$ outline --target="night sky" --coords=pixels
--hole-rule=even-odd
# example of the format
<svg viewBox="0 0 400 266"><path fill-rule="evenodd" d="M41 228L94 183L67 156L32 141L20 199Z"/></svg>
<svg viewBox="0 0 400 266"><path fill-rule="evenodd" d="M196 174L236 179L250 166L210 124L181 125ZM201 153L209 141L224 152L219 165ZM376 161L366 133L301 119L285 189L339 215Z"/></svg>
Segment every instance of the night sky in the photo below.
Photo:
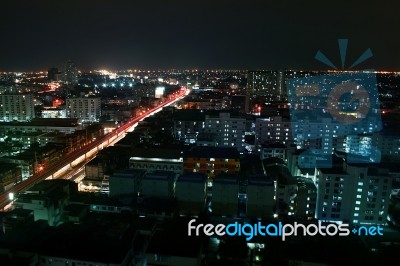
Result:
<svg viewBox="0 0 400 266"><path fill-rule="evenodd" d="M313 58L319 49L338 66L340 61L337 38L349 38L347 66L351 65L367 48L371 48L374 56L358 67L363 69L400 70L400 1L317 1L283 0L239 1L217 0L210 1L172 0L56 0L1 0L0 31L0 71L14 71L45 70L51 66L61 67L66 60L70 59L75 61L80 70L105 68L112 69L140 68L153 69L188 68L271 69L279 68L328 69L324 65Z"/></svg>

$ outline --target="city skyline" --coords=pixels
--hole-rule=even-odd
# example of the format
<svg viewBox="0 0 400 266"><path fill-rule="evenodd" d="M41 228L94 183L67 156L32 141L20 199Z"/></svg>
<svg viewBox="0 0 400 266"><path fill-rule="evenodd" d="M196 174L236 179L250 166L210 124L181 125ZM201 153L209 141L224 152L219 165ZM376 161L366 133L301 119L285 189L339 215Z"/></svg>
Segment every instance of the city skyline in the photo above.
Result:
<svg viewBox="0 0 400 266"><path fill-rule="evenodd" d="M378 9L368 3L337 3L323 10L317 1L295 3L286 1L281 3L265 3L261 1L253 1L246 5L237 2L219 1L215 3L208 0L198 4L189 1L174 1L170 3L155 0L130 2L88 1L67 1L54 3L47 1L22 3L24 1L4 1L3 6L4 15L0 19L2 33L5 41L0 44L0 71L35 71L61 65L70 58L82 69L104 68L109 69L144 68L149 69L211 69L215 68L232 69L328 69L314 58L316 52L321 49L336 65L340 60L336 39L344 38L349 39L348 62L353 62L363 51L370 48L374 54L373 58L360 65L358 69L400 70L400 65L392 58L398 58L400 38L393 34L400 21L394 12L398 9L398 2L387 3Z"/></svg>
<svg viewBox="0 0 400 266"><path fill-rule="evenodd" d="M390 265L400 252L400 63L400 37L396 34L400 19L396 11L400 9L400 2L392 1L381 3L346 1L322 2L314 0L301 1L155 0L73 0L49 1L3 0L2 5L0 55L0 265L136 265L184 266L193 265Z"/></svg>

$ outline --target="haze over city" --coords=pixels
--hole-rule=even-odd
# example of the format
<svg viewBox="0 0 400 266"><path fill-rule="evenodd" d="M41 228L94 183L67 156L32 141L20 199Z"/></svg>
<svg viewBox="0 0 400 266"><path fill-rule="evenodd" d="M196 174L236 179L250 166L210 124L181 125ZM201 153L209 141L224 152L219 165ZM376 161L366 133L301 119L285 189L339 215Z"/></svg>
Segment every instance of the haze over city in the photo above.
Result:
<svg viewBox="0 0 400 266"><path fill-rule="evenodd" d="M5 0L2 4L2 15L0 19L0 28L2 35L0 46L0 71L32 71L45 70L50 66L60 66L68 59L75 61L81 70L98 69L111 69L118 70L131 68L150 69L225 69L326 69L326 67L313 59L317 50L322 50L335 63L340 62L336 39L349 38L348 63L353 62L366 48L371 48L374 56L370 61L360 65L358 69L399 70L400 66L396 58L400 58L399 50L400 36L396 34L400 19L396 12L400 7L398 1L386 1L377 7L375 2L355 1L337 1L325 5L318 1L230 1L226 0L216 1L151 0L127 1L90 0L86 1L57 1L43 0L39 1Z"/></svg>

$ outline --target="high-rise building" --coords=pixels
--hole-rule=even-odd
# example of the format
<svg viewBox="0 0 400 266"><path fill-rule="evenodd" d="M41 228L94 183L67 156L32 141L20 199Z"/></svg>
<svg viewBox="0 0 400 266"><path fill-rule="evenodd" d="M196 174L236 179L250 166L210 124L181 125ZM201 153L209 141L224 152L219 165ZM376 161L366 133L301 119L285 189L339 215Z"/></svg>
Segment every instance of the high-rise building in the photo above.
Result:
<svg viewBox="0 0 400 266"><path fill-rule="evenodd" d="M255 142L257 148L261 148L261 144L273 144L277 143L282 144L287 146L294 143L293 142L291 123L288 119L280 116L274 116L276 117L262 118L257 118L256 120L255 133L256 137Z"/></svg>
<svg viewBox="0 0 400 266"><path fill-rule="evenodd" d="M323 74L318 72L303 71L281 70L277 71L269 70L259 70L255 71L248 71L247 80L247 95L251 97L261 96L265 96L267 101L287 101L287 96L286 81L290 79L308 77Z"/></svg>
<svg viewBox="0 0 400 266"><path fill-rule="evenodd" d="M378 165L350 164L344 161L342 166L338 166L331 168L323 168L317 169L317 186L318 190L316 214L316 219L327 221L346 221L355 224L386 224L386 220L389 203L389 198L392 187L393 178L389 170Z"/></svg>
<svg viewBox="0 0 400 266"><path fill-rule="evenodd" d="M307 219L309 220L315 218L315 213L317 194L317 189L314 183L311 178L297 177L297 190L296 194L297 196L295 202L296 206L295 207L295 212L294 214L296 218Z"/></svg>
<svg viewBox="0 0 400 266"><path fill-rule="evenodd" d="M0 94L0 121L7 121L5 122L14 121L29 121L35 117L34 106L34 98L32 94Z"/></svg>
<svg viewBox="0 0 400 266"><path fill-rule="evenodd" d="M247 77L247 93L250 97L259 96L266 96L267 99L274 100L278 97L278 71L249 71Z"/></svg>
<svg viewBox="0 0 400 266"><path fill-rule="evenodd" d="M174 137L179 140L192 144L196 142L198 133L203 129L205 121L205 114L199 110L175 110L173 116L174 128L173 133L174 131Z"/></svg>
<svg viewBox="0 0 400 266"><path fill-rule="evenodd" d="M132 92L133 93L133 97L136 101L140 101L143 98L155 98L156 96L156 88L154 85L146 84L136 84Z"/></svg>
<svg viewBox="0 0 400 266"><path fill-rule="evenodd" d="M368 134L353 135L349 135L338 138L336 146L336 150L339 151L358 156L366 157L366 159L375 158L379 158L379 154L381 157L381 161L399 161L400 157L400 152L399 148L400 144L400 137L395 129L390 132L383 132Z"/></svg>
<svg viewBox="0 0 400 266"><path fill-rule="evenodd" d="M59 72L58 68L51 68L47 70L49 71L48 72L47 76L49 81L60 81L61 79L61 72Z"/></svg>
<svg viewBox="0 0 400 266"><path fill-rule="evenodd" d="M67 114L67 118L77 118L81 120L81 122L94 122L98 121L98 120L101 115L101 97L78 97L76 98L67 98L66 102Z"/></svg>
<svg viewBox="0 0 400 266"><path fill-rule="evenodd" d="M243 152L245 148L245 142L246 120L244 117L237 117L233 116L229 113L222 112L217 116L206 115L205 120L205 126L203 130L204 133L211 133L215 135L217 140L217 146L224 147L235 147L238 151Z"/></svg>
<svg viewBox="0 0 400 266"><path fill-rule="evenodd" d="M67 84L74 85L78 84L78 71L76 66L74 62L72 61L67 61L65 66L64 79L64 80Z"/></svg>

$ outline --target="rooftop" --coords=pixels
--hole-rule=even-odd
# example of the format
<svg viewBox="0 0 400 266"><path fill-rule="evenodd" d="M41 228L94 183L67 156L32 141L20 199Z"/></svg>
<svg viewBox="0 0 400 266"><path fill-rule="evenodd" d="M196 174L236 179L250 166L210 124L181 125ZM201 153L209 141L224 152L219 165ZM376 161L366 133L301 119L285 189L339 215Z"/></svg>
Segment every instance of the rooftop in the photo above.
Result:
<svg viewBox="0 0 400 266"><path fill-rule="evenodd" d="M126 169L122 170L119 170L114 173L110 176L110 179L117 178L130 178L130 179L142 177L146 172L145 170L131 169Z"/></svg>
<svg viewBox="0 0 400 266"><path fill-rule="evenodd" d="M239 179L239 175L235 174L226 173L222 173L218 175L214 178L214 184L216 184L221 183L221 184L225 183L234 184L238 183Z"/></svg>
<svg viewBox="0 0 400 266"><path fill-rule="evenodd" d="M182 175L178 178L177 182L184 182L201 183L205 183L207 180L207 175L203 173L187 173Z"/></svg>
<svg viewBox="0 0 400 266"><path fill-rule="evenodd" d="M169 180L175 176L175 173L167 171L155 171L148 173L143 177L144 181L145 179L150 180Z"/></svg>
<svg viewBox="0 0 400 266"><path fill-rule="evenodd" d="M250 177L248 181L248 185L261 186L273 186L274 184L273 180L270 180L272 179L264 175L262 176L254 176Z"/></svg>
<svg viewBox="0 0 400 266"><path fill-rule="evenodd" d="M78 121L78 119L74 118L35 118L28 122L0 122L0 126L40 126L59 127L74 127L79 126Z"/></svg>
<svg viewBox="0 0 400 266"><path fill-rule="evenodd" d="M239 153L236 148L214 147L204 147L200 146L202 147L194 147L190 150L184 153L184 157L206 158L218 158L235 159L239 159L240 157Z"/></svg>
<svg viewBox="0 0 400 266"><path fill-rule="evenodd" d="M173 149L153 148L135 148L132 153L132 155L131 159L138 158L136 159L143 158L153 158L172 159L177 159L182 158L182 151L179 149Z"/></svg>
<svg viewBox="0 0 400 266"><path fill-rule="evenodd" d="M321 172L321 173L326 174L334 174L343 175L347 175L346 171L341 167L334 167L330 168L319 168L318 170L322 171Z"/></svg>

